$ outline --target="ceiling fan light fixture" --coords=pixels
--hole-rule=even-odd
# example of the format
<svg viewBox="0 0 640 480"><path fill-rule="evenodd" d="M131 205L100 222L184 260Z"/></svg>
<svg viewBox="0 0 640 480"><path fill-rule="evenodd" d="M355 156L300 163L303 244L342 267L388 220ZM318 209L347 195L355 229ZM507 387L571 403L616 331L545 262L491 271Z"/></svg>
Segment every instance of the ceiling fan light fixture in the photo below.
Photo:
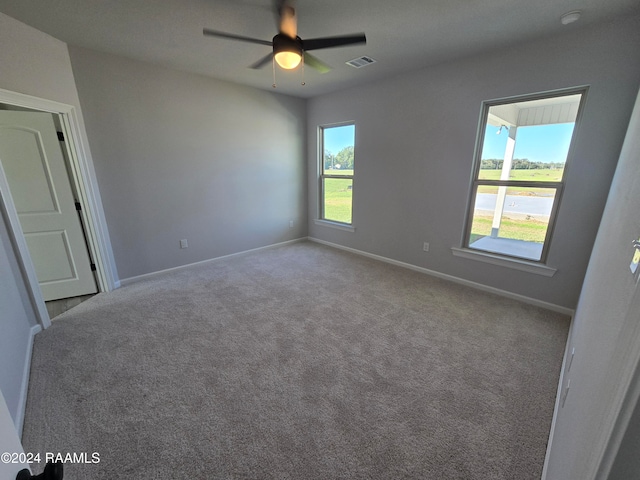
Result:
<svg viewBox="0 0 640 480"><path fill-rule="evenodd" d="M302 48L301 41L298 37L294 39L282 34L278 34L273 39L273 49L275 61L282 68L288 70L294 69L301 63L302 57Z"/></svg>
<svg viewBox="0 0 640 480"><path fill-rule="evenodd" d="M281 68L289 70L294 69L301 63L301 55L297 52L286 51L282 51L275 54L275 60Z"/></svg>

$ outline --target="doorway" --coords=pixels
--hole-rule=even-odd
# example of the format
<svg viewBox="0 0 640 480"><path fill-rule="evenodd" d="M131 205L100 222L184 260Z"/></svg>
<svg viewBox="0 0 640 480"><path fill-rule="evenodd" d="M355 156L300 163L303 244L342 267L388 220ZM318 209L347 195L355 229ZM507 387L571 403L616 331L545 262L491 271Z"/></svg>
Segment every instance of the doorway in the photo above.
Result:
<svg viewBox="0 0 640 480"><path fill-rule="evenodd" d="M0 119L0 129L5 133L13 128L13 133L18 132L17 138L9 141L9 151L13 148L19 150L30 149L40 154L30 160L32 168L21 170L23 166L0 161L0 207L7 220L7 224L39 324L43 328L50 326L50 318L44 300L58 298L82 298L97 292L107 292L119 286L92 165L84 150L84 144L76 112L73 106L16 93L0 89L0 117L22 115L30 122L38 116L55 130L55 146L43 147L45 134L31 125L7 128ZM68 216L74 225L33 232L22 228L43 212L55 210L58 218L65 202ZM53 179L55 168L68 184L66 188L69 198L64 202L60 196L61 189ZM30 186L20 194L20 187L14 187L17 178ZM51 165L50 150L59 156L57 168ZM19 178L32 169L38 171L35 177ZM75 230L76 246L71 245L71 230ZM65 285L72 279L77 285L69 290ZM60 291L54 294L49 291L52 285ZM55 268L65 270L62 274L55 273ZM84 268L78 256L85 257ZM25 205L35 210L26 212ZM45 257L45 265L40 263L41 257Z"/></svg>
<svg viewBox="0 0 640 480"><path fill-rule="evenodd" d="M87 246L82 219L80 215L81 205L72 186L64 153L65 136L58 117L50 113L20 110L2 104L0 108L0 158L35 270L44 300L48 302L85 296L97 293L97 285L93 272L93 263Z"/></svg>

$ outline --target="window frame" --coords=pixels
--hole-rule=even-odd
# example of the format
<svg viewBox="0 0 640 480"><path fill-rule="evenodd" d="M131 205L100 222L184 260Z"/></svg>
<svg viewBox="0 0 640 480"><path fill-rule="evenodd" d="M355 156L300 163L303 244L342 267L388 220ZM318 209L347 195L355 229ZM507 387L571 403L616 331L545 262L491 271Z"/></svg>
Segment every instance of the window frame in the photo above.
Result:
<svg viewBox="0 0 640 480"><path fill-rule="evenodd" d="M354 218L353 217L353 195L355 182L356 142L356 121L345 121L343 122L319 125L318 128L318 222L323 224L350 231L353 231ZM324 163L324 131L331 128L342 127L352 125L354 128L354 146L354 164L353 173L349 175L337 175L325 174ZM324 206L325 203L324 190L325 179L350 179L352 187L351 212L351 223L326 218Z"/></svg>
<svg viewBox="0 0 640 480"><path fill-rule="evenodd" d="M566 183L572 162L573 152L588 92L588 86L570 88L498 99L483 101L481 108L474 155L474 163L472 169L462 241L462 249L475 255L495 257L509 261L539 265L546 265L560 206ZM478 178L480 174L485 133L487 126L490 108L494 106L569 96L581 94L571 139L563 171L562 178L558 181L491 180ZM547 188L556 190L540 258L536 260L531 258L475 248L470 245L470 240L474 216L478 188L485 185L494 187Z"/></svg>

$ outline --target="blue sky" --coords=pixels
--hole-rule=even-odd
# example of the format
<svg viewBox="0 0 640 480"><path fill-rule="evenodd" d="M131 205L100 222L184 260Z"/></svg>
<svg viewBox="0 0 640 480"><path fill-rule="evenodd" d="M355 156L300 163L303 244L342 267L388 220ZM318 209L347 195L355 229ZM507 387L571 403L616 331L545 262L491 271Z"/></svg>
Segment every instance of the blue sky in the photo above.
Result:
<svg viewBox="0 0 640 480"><path fill-rule="evenodd" d="M516 138L516 146L513 158L522 159L526 158L533 162L542 162L547 163L552 162L565 163L574 127L574 123L555 124L523 127L518 127ZM508 133L507 129L503 128L500 134L497 134L498 128L494 126L487 126L485 134L482 156L483 159L503 159Z"/></svg>
<svg viewBox="0 0 640 480"><path fill-rule="evenodd" d="M324 149L329 151L334 155L344 148L344 147L354 145L355 125L345 125L345 126L326 128L324 130Z"/></svg>

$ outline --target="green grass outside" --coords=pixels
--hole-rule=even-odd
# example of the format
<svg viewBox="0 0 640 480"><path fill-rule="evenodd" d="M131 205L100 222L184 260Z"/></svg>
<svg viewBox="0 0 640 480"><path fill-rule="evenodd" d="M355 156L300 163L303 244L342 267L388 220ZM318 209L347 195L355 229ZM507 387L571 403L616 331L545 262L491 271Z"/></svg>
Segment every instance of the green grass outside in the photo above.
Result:
<svg viewBox="0 0 640 480"><path fill-rule="evenodd" d="M352 199L353 195L351 178L342 179L330 178L324 179L324 204L323 209L324 219L348 224L352 224ZM353 173L353 170L339 170L331 173L348 175Z"/></svg>
<svg viewBox="0 0 640 480"><path fill-rule="evenodd" d="M505 217L501 221L499 237L539 243L544 243L545 238L548 226L548 223L537 220L515 220ZM472 229L469 242L470 244L483 237L491 234L493 217L475 216L472 225Z"/></svg>
<svg viewBox="0 0 640 480"><path fill-rule="evenodd" d="M515 219L503 217L500 227L499 237L539 243L544 243L548 227L548 222L531 219ZM563 170L557 169L535 169L533 170L511 170L510 175L510 180L527 181L553 182L562 180ZM481 216L475 215L473 220L469 244L483 237L490 235L493 220L493 216ZM510 187L506 193L510 195L553 195L556 190L531 187L520 188ZM482 169L480 173L479 179L492 180L500 180L501 170L490 170ZM498 187L482 185L478 187L478 193L497 193Z"/></svg>
<svg viewBox="0 0 640 480"><path fill-rule="evenodd" d="M529 170L525 169L519 170L511 170L510 173L509 180L520 181L529 181L552 182L561 181L563 173L563 170L557 169L533 169ZM484 169L480 171L479 178L485 180L499 180L501 175L501 170L489 169Z"/></svg>
<svg viewBox="0 0 640 480"><path fill-rule="evenodd" d="M563 170L557 169L537 169L529 170L524 169L520 170L511 170L509 180L520 181L558 182L562 180ZM501 170L488 169L480 170L479 180L500 180ZM527 194L530 193L544 193L546 190L532 187L517 188L517 193ZM497 187L482 185L478 187L478 193L495 193ZM516 194L514 188L509 188L509 194Z"/></svg>
<svg viewBox="0 0 640 480"><path fill-rule="evenodd" d="M326 178L324 186L324 219L348 224L352 224L352 203L353 195L351 179L344 179ZM536 220L518 220L503 218L500 230L500 237L540 243L544 242L548 226L547 222L543 222ZM562 171L558 170L544 169L546 170L512 170L512 179L526 181L534 180L543 181L556 181L561 179ZM492 217L475 216L473 223L470 243L491 233ZM499 179L500 170L481 170L481 179ZM338 170L325 173L352 175L353 170ZM497 187L487 187L485 192L480 188L480 193L495 193ZM531 189L518 189L522 191L538 191L544 193L544 189L529 188Z"/></svg>

